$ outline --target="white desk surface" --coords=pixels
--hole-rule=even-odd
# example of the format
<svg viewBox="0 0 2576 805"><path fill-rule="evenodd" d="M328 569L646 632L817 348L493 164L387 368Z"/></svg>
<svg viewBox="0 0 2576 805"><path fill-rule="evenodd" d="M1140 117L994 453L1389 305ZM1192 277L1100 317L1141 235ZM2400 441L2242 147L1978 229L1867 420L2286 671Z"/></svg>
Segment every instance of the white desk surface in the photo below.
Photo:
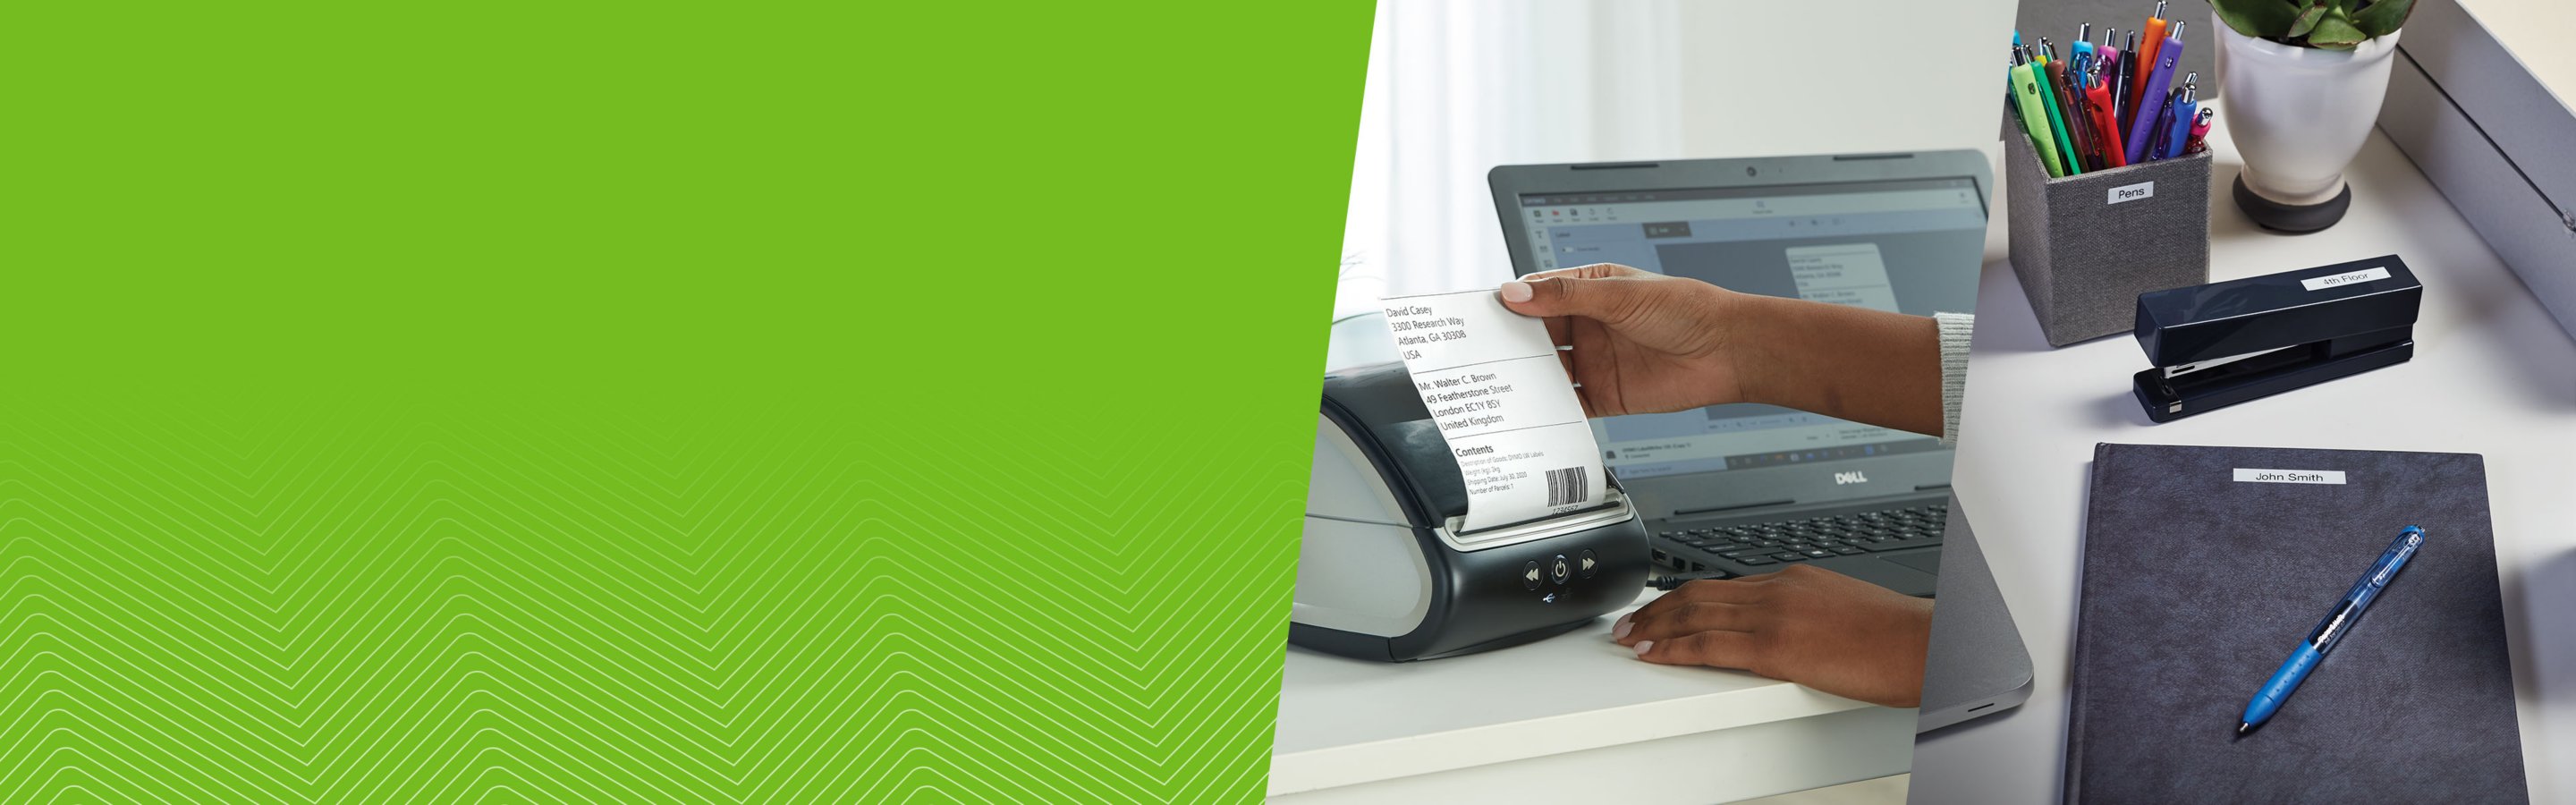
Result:
<svg viewBox="0 0 2576 805"><path fill-rule="evenodd" d="M1606 783L1626 801L1719 802L1901 773L1909 767L1915 710L1877 707L1742 672L1644 663L1607 636L1615 613L1579 630L1533 643L1466 656L1404 664L1357 661L1290 647L1285 666L1268 794L1284 802L1524 800L1561 792L1578 801L1598 796ZM1661 594L1648 589L1636 605Z"/></svg>
<svg viewBox="0 0 2576 805"><path fill-rule="evenodd" d="M2425 288L2413 362L2161 425L2150 425L2129 393L2130 375L2149 366L2133 338L2111 337L2053 350L2047 347L2006 259L2002 204L1989 235L1954 482L2035 662L2035 691L2021 708L1919 741L1912 803L2030 803L2059 799L2067 684L2085 488L2096 442L2310 447L2480 453L2485 456L2527 772L2534 802L2576 801L2576 346L2402 153L2376 132L2348 174L2355 198L2348 217L2332 229L2299 237L2262 232L2238 213L2228 195L2240 162L2222 130L2213 135L2211 279L2224 280L2396 253L2406 260Z"/></svg>

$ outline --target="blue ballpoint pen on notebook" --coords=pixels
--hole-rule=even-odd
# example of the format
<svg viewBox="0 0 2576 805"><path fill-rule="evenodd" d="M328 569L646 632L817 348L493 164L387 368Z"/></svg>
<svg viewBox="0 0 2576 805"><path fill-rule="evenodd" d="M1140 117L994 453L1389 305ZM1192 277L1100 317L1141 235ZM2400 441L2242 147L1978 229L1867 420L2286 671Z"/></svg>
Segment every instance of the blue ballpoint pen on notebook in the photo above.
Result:
<svg viewBox="0 0 2576 805"><path fill-rule="evenodd" d="M2246 735L2269 720L2309 674L2335 646L2393 578L2417 552L2426 535L2422 528L2410 525L2406 527L2383 554L2293 652L2248 703L2243 713L2237 735Z"/></svg>

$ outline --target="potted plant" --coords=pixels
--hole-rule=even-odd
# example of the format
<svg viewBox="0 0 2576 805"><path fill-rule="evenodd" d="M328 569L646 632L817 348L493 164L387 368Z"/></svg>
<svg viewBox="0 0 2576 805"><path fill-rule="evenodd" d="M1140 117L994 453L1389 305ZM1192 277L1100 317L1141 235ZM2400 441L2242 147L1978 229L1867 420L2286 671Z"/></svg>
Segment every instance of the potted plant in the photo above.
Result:
<svg viewBox="0 0 2576 805"><path fill-rule="evenodd" d="M2350 206L2350 190L2341 176L2372 130L2383 100L2400 31L2414 0L2211 0L2219 42L2217 60L2222 96L2227 100L2229 135L2245 162L2233 189L2236 202L2255 222L2280 231L2305 232L2326 228L2339 220Z"/></svg>

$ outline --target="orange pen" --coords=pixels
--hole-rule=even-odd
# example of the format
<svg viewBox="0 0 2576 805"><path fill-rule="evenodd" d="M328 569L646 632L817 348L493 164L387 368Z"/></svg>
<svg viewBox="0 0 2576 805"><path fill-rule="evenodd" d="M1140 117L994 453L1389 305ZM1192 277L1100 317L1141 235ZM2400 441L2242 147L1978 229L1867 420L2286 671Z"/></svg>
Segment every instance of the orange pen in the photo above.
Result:
<svg viewBox="0 0 2576 805"><path fill-rule="evenodd" d="M2127 108L2139 109L2144 101L2143 96L2148 76L2156 62L2156 54L2167 32L2168 22L2164 17L2166 6L2165 0L2158 0L2153 13L2146 22L2137 49L2137 64L2141 67L2131 77L2131 86L2128 91L2130 103Z"/></svg>

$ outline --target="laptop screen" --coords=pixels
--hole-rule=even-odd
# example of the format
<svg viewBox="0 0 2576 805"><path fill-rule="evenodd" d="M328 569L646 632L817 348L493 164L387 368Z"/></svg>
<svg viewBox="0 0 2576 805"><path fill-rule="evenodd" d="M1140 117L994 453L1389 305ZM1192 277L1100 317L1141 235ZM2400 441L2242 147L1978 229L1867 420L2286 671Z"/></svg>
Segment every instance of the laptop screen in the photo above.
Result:
<svg viewBox="0 0 2576 805"><path fill-rule="evenodd" d="M1520 195L1516 246L1527 249L1538 271L1606 262L1706 281L1732 290L1921 315L1969 311L1986 227L1985 209L1973 178L1959 177L1807 185L1532 194ZM1730 403L1686 412L1621 416L1594 421L1608 463L1623 479L1785 465L1940 449L1936 438L1767 405Z"/></svg>

